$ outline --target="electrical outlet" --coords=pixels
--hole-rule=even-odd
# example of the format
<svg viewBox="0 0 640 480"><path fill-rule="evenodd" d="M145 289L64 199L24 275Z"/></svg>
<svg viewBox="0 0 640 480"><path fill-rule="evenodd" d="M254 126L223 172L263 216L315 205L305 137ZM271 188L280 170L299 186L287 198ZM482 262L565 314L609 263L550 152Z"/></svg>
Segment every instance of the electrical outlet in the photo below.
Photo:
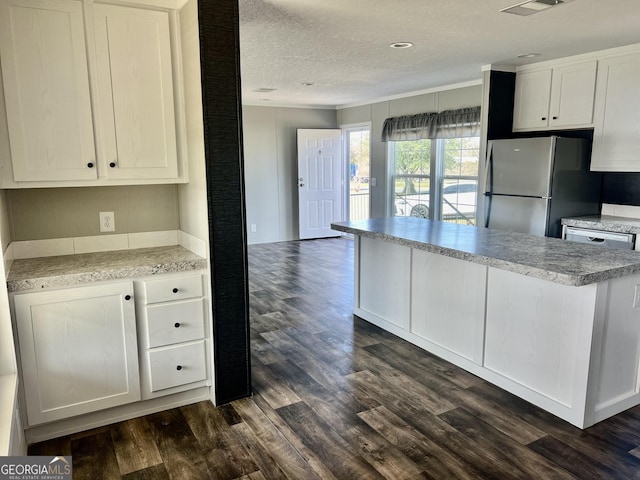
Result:
<svg viewBox="0 0 640 480"><path fill-rule="evenodd" d="M115 221L114 212L99 212L100 224L100 232L111 232L115 231Z"/></svg>
<svg viewBox="0 0 640 480"><path fill-rule="evenodd" d="M633 306L635 308L640 307L640 284L636 284L638 285L635 285L634 297Z"/></svg>

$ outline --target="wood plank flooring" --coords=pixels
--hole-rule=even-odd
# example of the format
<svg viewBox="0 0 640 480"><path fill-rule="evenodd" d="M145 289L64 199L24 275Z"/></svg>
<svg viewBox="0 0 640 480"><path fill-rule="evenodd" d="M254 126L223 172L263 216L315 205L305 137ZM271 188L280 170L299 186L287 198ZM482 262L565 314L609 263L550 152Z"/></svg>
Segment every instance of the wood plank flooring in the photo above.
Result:
<svg viewBox="0 0 640 480"><path fill-rule="evenodd" d="M325 479L349 480L354 479L640 479L640 408L634 408L583 431L352 315L353 295L353 242L345 238L257 245L249 247L253 396L218 408L203 402L30 446L31 455L73 455L74 479L279 479L302 480Z"/></svg>

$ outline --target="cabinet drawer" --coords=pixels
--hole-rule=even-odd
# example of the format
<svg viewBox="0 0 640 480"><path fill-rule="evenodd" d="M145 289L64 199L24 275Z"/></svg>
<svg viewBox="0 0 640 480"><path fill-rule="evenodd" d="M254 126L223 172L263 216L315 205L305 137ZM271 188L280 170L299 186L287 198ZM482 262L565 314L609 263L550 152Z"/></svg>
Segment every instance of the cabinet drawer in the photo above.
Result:
<svg viewBox="0 0 640 480"><path fill-rule="evenodd" d="M204 338L204 299L197 299L146 306L146 332L148 344L151 348Z"/></svg>
<svg viewBox="0 0 640 480"><path fill-rule="evenodd" d="M199 297L203 295L202 275L191 275L189 276L164 278L155 280L148 280L143 282L146 294L146 303L149 304L190 298Z"/></svg>
<svg viewBox="0 0 640 480"><path fill-rule="evenodd" d="M150 390L153 392L169 388L187 384L206 379L205 344L204 340L167 347L163 347L148 351L150 378Z"/></svg>

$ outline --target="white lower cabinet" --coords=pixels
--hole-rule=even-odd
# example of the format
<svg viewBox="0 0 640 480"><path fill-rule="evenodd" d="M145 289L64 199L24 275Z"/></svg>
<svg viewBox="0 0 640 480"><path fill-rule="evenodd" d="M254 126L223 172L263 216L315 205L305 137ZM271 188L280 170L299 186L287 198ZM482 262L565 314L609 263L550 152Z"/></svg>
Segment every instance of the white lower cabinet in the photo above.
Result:
<svg viewBox="0 0 640 480"><path fill-rule="evenodd" d="M135 311L133 295L133 281L125 281L114 283L14 295L15 317L19 341L19 347L28 425L32 426L121 405L140 400L140 391Z"/></svg>
<svg viewBox="0 0 640 480"><path fill-rule="evenodd" d="M205 343L203 340L147 350L149 369L149 392L158 392L163 390L182 386L206 379L205 350Z"/></svg>
<svg viewBox="0 0 640 480"><path fill-rule="evenodd" d="M209 348L204 278L202 273L161 274L148 279L139 279L61 289L13 294L13 299L27 428L33 427L43 435L64 430L64 424L78 431L82 429L84 420L70 417L86 416L90 421L116 418L119 410L107 411L114 407L122 407L133 412L145 411L146 406L124 405L171 394L190 395L189 391L210 385L208 364Z"/></svg>
<svg viewBox="0 0 640 480"><path fill-rule="evenodd" d="M203 295L203 275L199 274L164 275L160 278L147 279L136 282L136 289L141 369L142 399L149 399L208 385L207 354L205 299Z"/></svg>

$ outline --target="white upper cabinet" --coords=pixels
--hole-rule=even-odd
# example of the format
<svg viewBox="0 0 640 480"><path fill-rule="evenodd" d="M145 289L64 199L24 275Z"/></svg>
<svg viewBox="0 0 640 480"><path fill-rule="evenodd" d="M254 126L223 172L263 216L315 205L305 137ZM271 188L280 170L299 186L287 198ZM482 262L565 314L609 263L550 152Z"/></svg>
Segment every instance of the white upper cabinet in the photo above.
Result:
<svg viewBox="0 0 640 480"><path fill-rule="evenodd" d="M516 76L516 83L514 97L514 111L513 130L534 129L545 128L548 124L548 119L552 72L550 68L545 70L519 73Z"/></svg>
<svg viewBox="0 0 640 480"><path fill-rule="evenodd" d="M597 64L597 60L591 60L548 68L532 70L524 70L517 73L514 100L514 112L513 131L522 131L587 127L591 125L593 120L593 111Z"/></svg>
<svg viewBox="0 0 640 480"><path fill-rule="evenodd" d="M62 187L186 182L185 151L181 72L176 12L71 0L0 0L0 50L11 157L0 156L0 188Z"/></svg>
<svg viewBox="0 0 640 480"><path fill-rule="evenodd" d="M108 178L119 179L152 178L174 178L178 176L177 164L176 133L169 16L167 12L152 11L113 5L94 4L94 9L97 70L97 83L101 158L105 165L105 173Z"/></svg>
<svg viewBox="0 0 640 480"><path fill-rule="evenodd" d="M549 126L558 128L570 126L575 127L592 124L593 118L594 95L596 82L597 60L553 68L553 74L550 107Z"/></svg>
<svg viewBox="0 0 640 480"><path fill-rule="evenodd" d="M79 1L41 0L1 0L0 5L0 50L14 181L96 180L97 174L82 6Z"/></svg>
<svg viewBox="0 0 640 480"><path fill-rule="evenodd" d="M612 57L601 60L599 64L598 82L595 111L595 122L591 167L595 171L640 172L640 51Z"/></svg>

